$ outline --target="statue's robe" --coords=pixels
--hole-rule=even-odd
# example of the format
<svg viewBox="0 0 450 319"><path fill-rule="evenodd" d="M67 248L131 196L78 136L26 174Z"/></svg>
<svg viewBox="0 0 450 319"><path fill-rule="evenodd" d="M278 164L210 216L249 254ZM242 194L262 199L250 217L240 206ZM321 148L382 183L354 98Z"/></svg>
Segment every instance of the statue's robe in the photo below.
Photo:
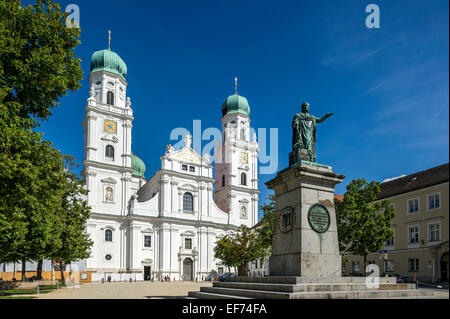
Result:
<svg viewBox="0 0 450 319"><path fill-rule="evenodd" d="M315 153L316 131L316 124L317 118L310 114L301 112L303 113L297 113L294 117L292 125L293 129L293 141L292 141L295 159L296 163L300 158L301 154L301 150L305 150L307 154L307 158L301 158L310 161L315 161Z"/></svg>

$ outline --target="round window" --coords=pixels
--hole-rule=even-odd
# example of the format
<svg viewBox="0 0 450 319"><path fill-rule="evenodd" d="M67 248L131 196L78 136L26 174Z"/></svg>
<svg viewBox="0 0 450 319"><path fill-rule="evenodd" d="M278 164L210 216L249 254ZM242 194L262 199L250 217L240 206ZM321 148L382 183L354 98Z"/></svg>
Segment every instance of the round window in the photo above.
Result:
<svg viewBox="0 0 450 319"><path fill-rule="evenodd" d="M113 258L112 257L110 254L106 254L108 255L105 255L105 259L108 261L109 261Z"/></svg>

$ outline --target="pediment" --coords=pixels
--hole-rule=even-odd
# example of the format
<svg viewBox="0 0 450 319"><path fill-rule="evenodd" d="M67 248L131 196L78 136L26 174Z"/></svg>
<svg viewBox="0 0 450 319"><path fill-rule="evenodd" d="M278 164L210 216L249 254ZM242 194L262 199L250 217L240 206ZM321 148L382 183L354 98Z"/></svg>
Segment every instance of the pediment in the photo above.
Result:
<svg viewBox="0 0 450 319"><path fill-rule="evenodd" d="M107 134L100 138L102 139L100 140L112 142L114 143L118 143L119 141L119 139L114 135Z"/></svg>
<svg viewBox="0 0 450 319"><path fill-rule="evenodd" d="M106 183L113 184L117 184L117 181L110 177L108 177L106 178L101 180L101 182Z"/></svg>
<svg viewBox="0 0 450 319"><path fill-rule="evenodd" d="M166 154L166 158L176 159L180 161L191 163L201 164L202 160L201 156L191 148L190 147L186 147L182 149L172 153Z"/></svg>

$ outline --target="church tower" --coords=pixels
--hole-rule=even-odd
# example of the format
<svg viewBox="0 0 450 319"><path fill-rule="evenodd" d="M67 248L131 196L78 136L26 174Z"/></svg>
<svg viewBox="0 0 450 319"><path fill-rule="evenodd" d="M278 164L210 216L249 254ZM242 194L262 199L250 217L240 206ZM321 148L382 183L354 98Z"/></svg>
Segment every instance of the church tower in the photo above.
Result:
<svg viewBox="0 0 450 319"><path fill-rule="evenodd" d="M249 227L254 226L258 221L258 154L259 150L255 133L250 137L250 108L247 99L237 94L237 78L235 78L235 94L229 96L222 104L222 141L218 143L215 149L215 188L214 199L219 208L228 213L230 224L238 225L243 224Z"/></svg>
<svg viewBox="0 0 450 319"><path fill-rule="evenodd" d="M87 261L87 268L94 270L100 268L106 268L118 271L127 270L129 262L126 251L127 241L127 233L129 226L124 218L128 213L130 199L145 182L145 164L131 152L131 140L133 116L130 99L126 94L127 86L126 78L127 72L127 66L118 54L110 50L108 45L108 49L97 51L92 54L89 79L90 85L90 96L87 100L85 117L83 122L84 130L84 148L83 175L86 180L86 186L89 191L87 198L88 204L91 208L91 217L88 223L88 230L94 242L91 256Z"/></svg>

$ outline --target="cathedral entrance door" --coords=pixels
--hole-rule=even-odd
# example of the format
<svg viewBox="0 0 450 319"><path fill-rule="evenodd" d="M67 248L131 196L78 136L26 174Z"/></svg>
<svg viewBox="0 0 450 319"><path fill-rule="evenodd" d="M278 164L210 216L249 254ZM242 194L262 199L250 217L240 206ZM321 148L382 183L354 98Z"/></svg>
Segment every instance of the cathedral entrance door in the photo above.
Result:
<svg viewBox="0 0 450 319"><path fill-rule="evenodd" d="M193 264L192 259L188 258L185 258L183 262L183 277L185 281L192 281L193 279Z"/></svg>
<svg viewBox="0 0 450 319"><path fill-rule="evenodd" d="M147 281L151 279L151 266L144 266L144 280Z"/></svg>

